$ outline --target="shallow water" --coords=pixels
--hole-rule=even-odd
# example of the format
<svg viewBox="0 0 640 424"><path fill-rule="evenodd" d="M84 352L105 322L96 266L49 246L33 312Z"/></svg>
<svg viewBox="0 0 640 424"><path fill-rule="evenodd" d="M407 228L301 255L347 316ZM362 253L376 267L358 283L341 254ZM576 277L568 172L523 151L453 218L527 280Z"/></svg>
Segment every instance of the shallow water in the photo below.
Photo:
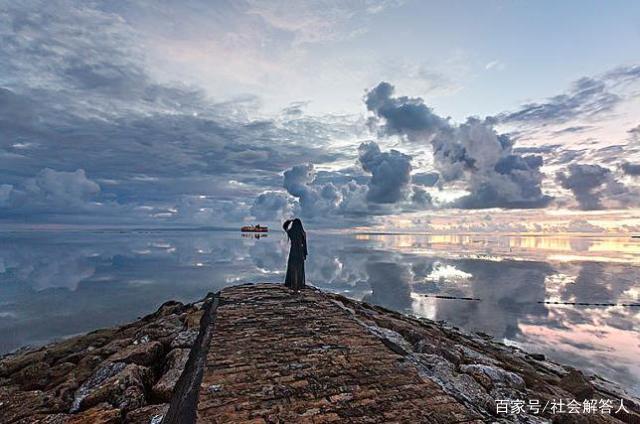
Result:
<svg viewBox="0 0 640 424"><path fill-rule="evenodd" d="M561 237L378 235L329 234L309 233L310 255L306 264L308 280L318 287L408 313L444 321L469 330L485 332L503 341L603 376L640 395L640 307L619 305L640 303L640 240L606 237ZM284 277L287 248L286 238L278 232L259 239L234 232L210 231L107 231L99 232L21 232L0 234L0 353L128 321L149 313L167 300L193 301L225 286L246 282L281 282ZM587 303L583 305L548 304L543 302Z"/></svg>

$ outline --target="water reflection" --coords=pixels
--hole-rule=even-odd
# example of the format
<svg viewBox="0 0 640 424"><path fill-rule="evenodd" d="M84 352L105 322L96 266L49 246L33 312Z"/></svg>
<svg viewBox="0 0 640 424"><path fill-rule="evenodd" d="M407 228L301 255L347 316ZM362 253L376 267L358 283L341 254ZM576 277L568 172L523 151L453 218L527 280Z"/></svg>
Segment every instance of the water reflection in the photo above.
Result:
<svg viewBox="0 0 640 424"><path fill-rule="evenodd" d="M509 237L385 235L328 235L309 233L308 280L316 286L397 310L447 322L465 329L484 332L499 339L591 371L620 382L640 393L640 366L636 360L640 353L640 308L549 305L542 301L598 303L640 303L640 241L610 238ZM287 240L277 232L266 238L245 237L233 232L163 232L43 233L7 233L0 236L0 352L128 321L149 312L168 299L192 301L228 285L244 282L282 282L286 264ZM477 301L448 299L441 296L481 299Z"/></svg>

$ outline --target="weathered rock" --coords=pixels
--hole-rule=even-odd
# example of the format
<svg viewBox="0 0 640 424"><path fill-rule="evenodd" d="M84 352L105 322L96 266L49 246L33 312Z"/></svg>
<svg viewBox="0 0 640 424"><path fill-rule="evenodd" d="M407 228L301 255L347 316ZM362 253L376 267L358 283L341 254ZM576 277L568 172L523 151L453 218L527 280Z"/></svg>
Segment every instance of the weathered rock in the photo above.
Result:
<svg viewBox="0 0 640 424"><path fill-rule="evenodd" d="M192 347L196 339L198 334L198 330L192 329L194 330L188 330L182 331L175 337L171 343L171 348L188 348Z"/></svg>
<svg viewBox="0 0 640 424"><path fill-rule="evenodd" d="M495 398L522 399L623 398L631 413L624 421L635 422L640 416L640 402L613 384L590 380L580 373L477 334L469 333L424 319L416 319L339 296L310 290L300 294L293 300L289 291L272 286L226 288L222 296L231 296L239 306L232 317L223 318L221 312L233 313L223 305L216 319L216 331L228 331L229 340L213 349L229 349L214 356L207 372L220 372L215 378L203 382L202 391L208 395L202 407L219 408L224 417L243 416L249 421L272 420L319 422L330 420L373 422L406 422L415 409L439 411L426 420L441 423L464 419L446 405L462 405L476 416L502 423L512 422L508 416L495 416ZM25 349L0 359L0 423L134 422L158 424L168 405L148 405L170 399L199 329L203 303L184 306L178 302L168 302L157 312L130 324L114 329L101 330L36 349ZM530 415L518 417L520 423L569 422L576 417L552 417L548 414L542 417ZM287 350L282 350L282 328L300 332ZM257 291L269 307L251 306ZM422 395L422 390L436 391L438 386L447 397ZM589 416L585 422L610 422L614 419ZM284 305L288 310L287 326L281 328ZM252 391L261 401L245 396ZM309 312L320 308L323 314ZM375 336L377 341L363 341ZM245 397L241 403L236 396Z"/></svg>
<svg viewBox="0 0 640 424"><path fill-rule="evenodd" d="M157 365L161 356L163 351L163 347L161 343L156 341L149 341L151 342L133 344L111 355L107 360L111 362L116 362L133 363L145 366Z"/></svg>
<svg viewBox="0 0 640 424"><path fill-rule="evenodd" d="M0 377L8 377L26 366L42 362L45 360L46 351L43 349L38 350L22 354L15 354L9 355L0 360Z"/></svg>
<svg viewBox="0 0 640 424"><path fill-rule="evenodd" d="M159 424L169 408L169 403L162 403L164 404L150 405L133 410L127 413L125 421L129 424Z"/></svg>
<svg viewBox="0 0 640 424"><path fill-rule="evenodd" d="M118 329L101 329L89 333L85 335L73 337L50 345L46 347L46 354L47 362L54 365L60 362L71 362L76 363L85 356L93 352L113 339Z"/></svg>
<svg viewBox="0 0 640 424"><path fill-rule="evenodd" d="M157 320L153 321L137 330L134 337L134 342L137 341L152 340L159 341L168 344L170 344L175 337L183 328L183 324L178 317L174 315L164 316Z"/></svg>
<svg viewBox="0 0 640 424"><path fill-rule="evenodd" d="M17 391L4 388L0 388L0 424L9 423L16 421L22 418L29 417L38 414L45 414L59 411L53 410L51 403L51 396L44 392L39 390L29 391Z"/></svg>
<svg viewBox="0 0 640 424"><path fill-rule="evenodd" d="M122 412L118 409L113 408L107 404L102 404L77 414L58 414L36 415L26 418L17 422L17 424L30 424L34 423L43 424L120 424L122 417Z"/></svg>
<svg viewBox="0 0 640 424"><path fill-rule="evenodd" d="M197 330L199 328L201 317L202 319L203 312L202 308L198 309L193 308L195 309L187 313L185 320L185 326L189 329L193 329Z"/></svg>
<svg viewBox="0 0 640 424"><path fill-rule="evenodd" d="M57 386L67 380L70 376L77 366L75 364L68 362L63 362L51 368L49 372L49 378L47 384L47 388L51 388Z"/></svg>
<svg viewBox="0 0 640 424"><path fill-rule="evenodd" d="M481 384L468 374L461 373L457 373L453 364L438 355L428 354L419 354L417 357L417 367L422 375L435 381L449 393L453 395L458 399L461 399L471 404L475 405L488 412L495 411L495 405L494 401Z"/></svg>
<svg viewBox="0 0 640 424"><path fill-rule="evenodd" d="M99 356L89 354L81 359L78 363L76 367L73 371L73 375L76 380L82 382L89 378L103 362L103 359Z"/></svg>
<svg viewBox="0 0 640 424"><path fill-rule="evenodd" d="M158 317L162 317L179 313L185 309L185 305L179 301L170 300L161 305L158 310L154 315Z"/></svg>
<svg viewBox="0 0 640 424"><path fill-rule="evenodd" d="M505 370L499 367L495 366L480 364L468 364L460 367L461 371L472 376L488 390L499 387L509 388L521 390L525 388L524 380L517 374ZM488 387L484 385L488 383Z"/></svg>
<svg viewBox="0 0 640 424"><path fill-rule="evenodd" d="M460 352L462 356L461 361L466 363L490 365L489 366L498 364L497 360L488 356L485 354L481 353L474 349L470 347L458 344L455 347L456 350Z"/></svg>
<svg viewBox="0 0 640 424"><path fill-rule="evenodd" d="M146 404L145 389L151 382L152 373L148 368L134 364L115 363L109 363L99 370L97 374L90 379L89 384L83 384L76 394L73 407L75 411L85 409L104 402L108 403L123 410L136 409Z"/></svg>
<svg viewBox="0 0 640 424"><path fill-rule="evenodd" d="M586 379L582 372L575 370L571 370L568 374L561 379L559 384L562 388L575 395L576 399L582 401L593 397L595 390L594 386Z"/></svg>
<svg viewBox="0 0 640 424"><path fill-rule="evenodd" d="M184 367L189 357L190 349L182 349L178 348L172 350L167 356L167 362L163 374L157 383L153 387L152 391L153 395L162 401L167 402L169 401L173 392L174 388L184 369Z"/></svg>
<svg viewBox="0 0 640 424"><path fill-rule="evenodd" d="M50 374L50 368L48 364L44 362L35 362L24 367L14 374L13 378L13 382L19 385L24 390L32 390L44 388L48 382Z"/></svg>
<svg viewBox="0 0 640 424"><path fill-rule="evenodd" d="M75 412L79 411L83 403L84 399L88 397L93 392L99 388L103 383L123 370L127 365L123 363L116 363L108 362L98 368L92 376L79 387L74 396L73 404L71 408L71 412Z"/></svg>
<svg viewBox="0 0 640 424"><path fill-rule="evenodd" d="M536 353L532 353L528 355L533 359L539 361L544 361L546 358L544 354Z"/></svg>
<svg viewBox="0 0 640 424"><path fill-rule="evenodd" d="M133 345L133 339L129 338L125 338L121 339L118 339L111 341L101 348L99 352L101 356L109 356L113 354L121 351Z"/></svg>

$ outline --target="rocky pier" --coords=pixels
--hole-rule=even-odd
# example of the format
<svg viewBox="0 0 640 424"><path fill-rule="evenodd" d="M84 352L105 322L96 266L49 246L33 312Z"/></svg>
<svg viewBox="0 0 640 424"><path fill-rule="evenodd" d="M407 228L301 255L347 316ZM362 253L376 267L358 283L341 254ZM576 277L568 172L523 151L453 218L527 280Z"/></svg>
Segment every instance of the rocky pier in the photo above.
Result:
<svg viewBox="0 0 640 424"><path fill-rule="evenodd" d="M168 301L153 314L122 327L96 331L36 349L26 349L0 358L0 423L222 423L227 422L280 423L296 422L309 423L342 422L371 423L480 423L484 422L561 423L640 423L640 401L610 382L552 362L543 357L495 342L487 335L466 332L443 324L411 317L311 288L295 293L277 284L236 285L190 305ZM583 411L583 404L612 404L612 410ZM564 412L541 407L561 400L565 402ZM540 411L529 408L512 409L520 401L529 407L532 400L540 403ZM569 413L565 406L570 401L580 405L580 413ZM501 411L501 401L510 400L509 412Z"/></svg>

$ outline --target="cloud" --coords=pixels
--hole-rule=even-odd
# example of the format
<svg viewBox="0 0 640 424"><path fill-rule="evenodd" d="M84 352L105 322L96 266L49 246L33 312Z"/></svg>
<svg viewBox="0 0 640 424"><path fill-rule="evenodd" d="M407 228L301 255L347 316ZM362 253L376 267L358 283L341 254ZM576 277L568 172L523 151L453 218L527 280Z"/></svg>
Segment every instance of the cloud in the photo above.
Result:
<svg viewBox="0 0 640 424"><path fill-rule="evenodd" d="M616 180L615 176L610 169L594 164L570 164L568 167L568 172L558 172L555 177L562 187L571 191L574 195L581 210L594 210L603 209L605 206L603 201L608 200L615 202L620 206L626 207L637 202L636 193Z"/></svg>
<svg viewBox="0 0 640 424"><path fill-rule="evenodd" d="M335 183L331 182L321 183L316 179L316 170L312 163L294 166L283 173L283 186L291 196L298 200L299 207L298 211L303 218L314 219L318 221L329 221L338 216L358 216L363 217L368 214L369 210L366 198L367 187L352 180L345 183ZM334 221L333 225L340 225Z"/></svg>
<svg viewBox="0 0 640 424"><path fill-rule="evenodd" d="M631 140L636 142L640 142L640 125L637 126L629 130L628 131L628 132L631 136Z"/></svg>
<svg viewBox="0 0 640 424"><path fill-rule="evenodd" d="M414 184L423 185L423 186L432 187L436 185L440 179L439 173L433 172L427 172L425 173L414 173L411 177Z"/></svg>
<svg viewBox="0 0 640 424"><path fill-rule="evenodd" d="M623 101L624 97L614 92L613 88L621 84L637 81L640 77L640 66L635 65L619 67L598 77L584 77L579 79L572 84L569 90L565 93L548 98L545 102L523 104L520 109L513 112L504 113L499 116L500 121L504 123L526 123L539 125L553 123L558 124L579 118L590 118L601 114L610 112Z"/></svg>
<svg viewBox="0 0 640 424"><path fill-rule="evenodd" d="M581 125L577 126L572 126L568 127L552 132L552 134L551 135L555 137L568 134L573 134L585 132L590 130L594 128L593 126L584 125Z"/></svg>
<svg viewBox="0 0 640 424"><path fill-rule="evenodd" d="M494 60L490 62L489 62L485 65L485 69L488 70L494 70L501 71L505 69L505 64L498 60Z"/></svg>
<svg viewBox="0 0 640 424"><path fill-rule="evenodd" d="M635 176L639 176L640 174L640 164L636 164L627 162L624 162L621 166L621 168L624 173L628 175Z"/></svg>
<svg viewBox="0 0 640 424"><path fill-rule="evenodd" d="M595 225L584 219L577 219L569 222L566 230L569 232L592 233L601 233L606 231L605 229L599 226Z"/></svg>
<svg viewBox="0 0 640 424"><path fill-rule="evenodd" d="M100 193L100 186L95 182L87 178L84 170L80 169L73 172L60 172L46 168L39 172L35 177L25 180L21 186L17 187L5 184L0 187L0 206L7 209L7 213L13 214L20 213L33 213L45 211L60 213L83 213L99 205L92 200Z"/></svg>
<svg viewBox="0 0 640 424"><path fill-rule="evenodd" d="M539 123L550 122L564 122L577 117L587 117L612 110L621 100L619 96L608 91L604 81L585 77L574 82L568 93L555 96L542 103L531 103L523 105L520 110L501 117L502 121L507 123L520 122Z"/></svg>
<svg viewBox="0 0 640 424"><path fill-rule="evenodd" d="M77 0L10 2L0 6L0 72L3 76L0 88L0 220L29 222L156 223L179 224L272 219L294 213L317 219L347 217L362 221L369 216L424 210L451 188L469 195L444 206L475 207L538 207L551 200L540 191L541 167L535 153L513 150L513 139L494 130L495 120L470 119L459 126L432 111L420 97L395 96L391 85L383 82L369 92L364 100L373 117L368 122L381 136L393 136L413 142L391 150L370 143L357 150L368 134L366 119L359 115L308 115L322 95L308 89L307 78L295 74L315 62L305 57L312 44L353 36L370 17L400 3L393 1L331 2L318 6L247 2L216 8L200 0L180 4L168 2L85 2ZM430 86L450 85L451 68L444 72L435 64L399 63L399 67L377 66L378 57L366 59L372 70L353 74L358 81L368 80L380 72L429 81ZM295 93L312 94L314 102L286 100L284 109L262 115L271 86L281 90L280 78L303 88ZM607 87L636 80L637 67L619 68L593 81L606 80ZM303 163L313 164L308 176L282 175ZM421 156L420 142L433 150L433 162ZM156 25L167 18L188 24L176 27ZM358 84L346 77L347 84L356 92ZM332 73L324 76L335 90ZM175 81L197 81L197 86ZM229 92L247 94L231 98ZM361 58L353 59L361 69Z"/></svg>
<svg viewBox="0 0 640 424"><path fill-rule="evenodd" d="M471 209L497 207L514 208L528 208L545 207L552 199L541 191L542 174L539 169L542 165L542 157L534 155L521 155L514 152L513 147L514 142L505 134L498 134L494 128L495 119L468 118L463 124L454 125L450 121L437 115L427 106L421 98L394 97L394 87L386 82L382 82L367 93L364 100L368 110L375 114L370 120L370 126L378 129L379 135L400 135L412 142L430 142L433 152L434 164L444 183L462 180L470 194L457 201L454 206Z"/></svg>
<svg viewBox="0 0 640 424"><path fill-rule="evenodd" d="M581 209L586 210L591 210L602 209L601 198L604 193L599 189L604 185L611 174L611 171L598 165L590 165L570 164L568 173L560 172L557 173L557 179L563 188L571 190L579 204Z"/></svg>
<svg viewBox="0 0 640 424"><path fill-rule="evenodd" d="M281 183L281 171L300 162L301 157L318 164L345 158L344 153L330 150L331 141L353 136L358 131L348 116L302 116L303 102L270 119L249 118L258 103L255 96L245 96L232 101L216 102L201 89L183 84L160 81L152 76L139 42L143 37L124 15L118 4L111 7L74 1L62 2L8 3L0 14L0 69L6 77L0 87L0 157L7 158L0 172L0 218L25 221L64 221L69 219L52 200L35 202L43 197L30 192L31 200L27 200L27 181L47 169L73 174L79 167L100 190L74 210L85 210L87 220L104 221L106 213L113 220L131 221L137 219L153 222L171 220L184 223L190 217L199 224L209 215L214 220L224 217L242 221L243 216L224 212L228 202L276 189ZM151 7L150 13L159 13L159 6ZM140 5L131 4L130 14ZM243 211L249 216L250 203ZM17 201L23 205L18 214Z"/></svg>
<svg viewBox="0 0 640 424"><path fill-rule="evenodd" d="M431 195L420 186L412 184L411 169L411 157L396 150L382 151L376 142L361 143L358 150L358 163L361 169L352 169L345 174L346 170L318 173L313 163L296 165L283 172L283 186L289 195L293 196L297 203L289 210L293 213L299 213L304 218L327 222L336 225L335 216L341 217L343 224L349 224L349 219L357 219L359 225L375 216L391 214L407 211L424 210L432 207ZM254 203L254 208L260 208L260 204Z"/></svg>
<svg viewBox="0 0 640 424"><path fill-rule="evenodd" d="M410 157L396 150L392 150L383 153L375 142L362 143L358 149L360 162L364 171L371 173L371 179L368 185L367 200L376 203L395 203L406 198L411 178L411 161Z"/></svg>
<svg viewBox="0 0 640 424"><path fill-rule="evenodd" d="M285 193L272 191L268 191L260 194L254 201L251 207L250 212L256 219L270 221L277 220L295 215L296 206L292 201L291 197Z"/></svg>
<svg viewBox="0 0 640 424"><path fill-rule="evenodd" d="M405 96L393 97L395 87L387 82L382 82L367 92L364 100L368 110L374 113L376 117L383 120L383 125L380 129L384 135L405 135L412 139L419 139L428 138L434 135L439 131L448 129L449 125L446 120L434 114L431 108L427 107L421 98L410 98ZM375 125L380 122L372 119L371 124Z"/></svg>
<svg viewBox="0 0 640 424"><path fill-rule="evenodd" d="M399 0L334 1L326 1L321 3L305 2L272 1L267 2L248 0L248 13L259 16L273 27L293 34L295 44L324 42L348 37L362 33L366 29L362 24L369 16L377 14L391 7L395 7L403 3Z"/></svg>

